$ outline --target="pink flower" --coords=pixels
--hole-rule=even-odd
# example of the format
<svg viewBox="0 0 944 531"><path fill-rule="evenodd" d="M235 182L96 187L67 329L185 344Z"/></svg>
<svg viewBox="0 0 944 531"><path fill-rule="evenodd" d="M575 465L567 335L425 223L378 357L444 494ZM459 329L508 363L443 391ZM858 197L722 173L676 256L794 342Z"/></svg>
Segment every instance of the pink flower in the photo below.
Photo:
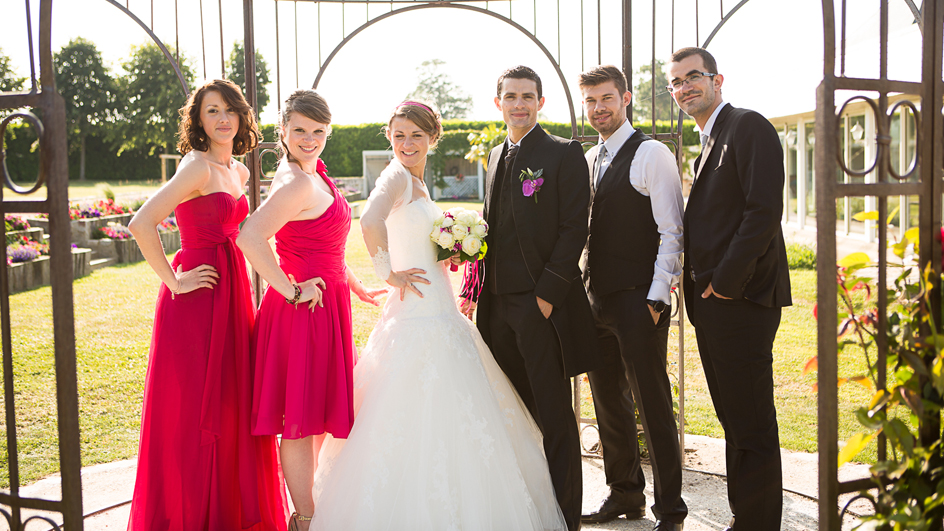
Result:
<svg viewBox="0 0 944 531"><path fill-rule="evenodd" d="M544 181L543 178L539 178L532 180L524 180L522 185L522 189L524 196L529 197L540 191L540 189ZM538 199L535 197L536 201Z"/></svg>

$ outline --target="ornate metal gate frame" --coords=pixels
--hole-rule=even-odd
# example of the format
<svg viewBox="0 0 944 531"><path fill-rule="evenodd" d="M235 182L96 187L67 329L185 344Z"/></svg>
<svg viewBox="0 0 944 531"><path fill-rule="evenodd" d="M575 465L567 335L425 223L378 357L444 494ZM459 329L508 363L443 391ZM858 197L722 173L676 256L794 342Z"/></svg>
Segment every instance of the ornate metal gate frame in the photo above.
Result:
<svg viewBox="0 0 944 531"><path fill-rule="evenodd" d="M880 0L879 77L872 79L845 76L846 0L842 1L839 16L840 27L839 72L837 76L837 17L833 0L823 0L824 48L824 78L817 91L815 172L817 220L818 370L819 530L839 531L842 523L838 509L839 495L876 487L870 478L840 482L838 476L837 308L836 291L836 200L852 196L878 196L879 241L878 246L878 381L882 386L886 379L888 343L885 335L888 303L885 290L887 283L887 235L882 221L888 218L888 196L919 195L919 265L922 270L930 263L933 268L930 290L931 308L940 308L942 190L942 163L944 159L944 124L941 113L944 100L944 83L942 79L942 43L944 39L944 0L926 0L919 10L911 0L905 1L922 28L922 70L920 82L896 81L888 78L889 0ZM840 145L840 119L844 106L855 100L866 101L875 116L877 150L874 161L866 162L867 170L851 171L844 163ZM911 172L901 176L890 164L890 119L899 107L907 107L914 114L917 125L916 163ZM841 183L835 177L840 170L846 174L860 176L875 171L875 183ZM877 100L855 95L836 107L837 90L878 92ZM919 426L922 444L941 439L939 416L937 426ZM903 100L889 107L889 93L918 94L921 102ZM879 436L878 459L885 459L885 437ZM940 315L935 313L935 326L940 327Z"/></svg>
<svg viewBox="0 0 944 531"><path fill-rule="evenodd" d="M19 531L34 518L59 527L46 517L32 517L21 523L22 508L60 512L68 529L83 529L82 516L78 411L71 264L69 242L68 189L64 104L55 89L51 44L51 20L52 0L40 0L39 48L40 64L39 87L35 70L31 70L31 89L28 93L0 93L0 109L41 108L42 119L25 112L16 113L1 121L0 136L9 121L20 119L33 124L41 138L41 170L37 182L28 189L17 187L3 167L4 184L17 194L27 194L46 184L48 200L42 201L4 201L0 188L0 210L4 214L10 212L46 212L50 219L53 306L61 470L63 499L59 501L21 498L19 494L8 284L6 272L0 279L0 318L3 336L3 366L11 493L0 493L0 503L12 507L12 514L0 510L10 523L11 530ZM560 60L560 16L557 23L558 47L556 58L537 35L536 0L531 2L536 14L532 31L513 17L512 6L522 4L522 0L510 1L466 0L459 2L436 0L421 2L406 0L276 0L276 33L278 33L278 3L305 1L318 4L341 4L360 4L389 5L389 12L368 19L356 29L346 33L326 60L322 62L319 49L319 72L312 86L317 87L326 68L341 48L367 27L393 15L421 9L442 8L462 9L499 19L528 37L545 55L554 67L568 100L573 138L583 142L597 141L597 135L588 135L581 112L579 129L576 109ZM130 17L162 51L176 73L184 95L190 94L179 67L179 45L174 58L153 30L154 0L150 1L151 27L118 0L104 0ZM633 80L632 37L633 0L621 0L622 69L628 80ZM265 184L260 158L275 149L276 144L269 142L248 153L245 161L251 172L250 201L253 211L260 203L260 188ZM245 72L255 72L254 0L243 0ZM683 310L680 306L674 323L679 333L679 437L684 450L684 327ZM671 145L682 167L682 115L680 111L670 133L658 133L653 119L652 137ZM721 0L719 19L703 43L699 38L698 4L696 0L696 41L706 47L721 28L748 0L741 0L726 12ZM653 86L655 81L656 3L651 2L653 34L651 63ZM579 403L579 382L575 381L575 414L579 423L590 425L596 420L581 417ZM601 56L601 29L600 0L596 0L597 26L597 63ZM248 102L255 108L258 100L255 83L248 83L244 90ZM584 26L581 19L580 43L582 71L584 67ZM496 5L507 6L508 16L494 10ZM280 77L276 74L277 100L280 106ZM30 0L26 0L27 27L33 28L29 20ZM592 4L594 0L580 0L582 18L585 3ZM257 296L261 294L261 279L256 277ZM222 23L220 19L221 36L220 49L223 63ZM674 48L674 3L671 27ZM200 1L201 26L203 30L203 5ZM276 70L280 67L276 40ZM652 103L655 110L656 90L652 90ZM34 64L31 45L31 69ZM178 0L174 0L175 14Z"/></svg>
<svg viewBox="0 0 944 531"><path fill-rule="evenodd" d="M11 508L10 512L0 508L12 531L22 531L31 521L43 521L58 530L60 526L48 517L39 515L23 518L22 509L31 509L61 513L66 529L82 531L83 527L80 472L81 468L72 279L71 227L68 209L68 181L65 114L64 101L56 90L51 45L51 18L52 0L40 0L38 32L40 85L36 85L35 61L33 55L33 26L30 20L30 1L26 0L26 23L30 45L31 89L24 93L0 93L0 109L16 109L27 107L40 110L40 117L28 111L14 112L0 122L0 143L8 123L14 120L22 120L31 124L39 135L40 169L37 181L27 189L15 185L4 163L5 149L0 149L0 171L4 180L0 185L0 214L34 212L48 213L50 223L50 251L59 449L62 495L61 501L20 497L19 474L8 273L5 244L0 256L0 326L2 334L3 372L6 437L10 485L10 493L0 492L0 503ZM9 201L3 197L4 185L15 194L27 194L46 186L47 200Z"/></svg>

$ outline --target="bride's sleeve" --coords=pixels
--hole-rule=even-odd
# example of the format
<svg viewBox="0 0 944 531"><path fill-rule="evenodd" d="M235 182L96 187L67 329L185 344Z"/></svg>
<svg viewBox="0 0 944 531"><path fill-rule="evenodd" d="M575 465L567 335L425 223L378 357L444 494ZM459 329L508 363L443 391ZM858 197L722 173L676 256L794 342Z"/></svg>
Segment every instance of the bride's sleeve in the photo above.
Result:
<svg viewBox="0 0 944 531"><path fill-rule="evenodd" d="M390 213L408 201L405 197L411 183L409 176L403 172L395 171L385 171L381 175L369 197L360 221L362 233L365 243L372 260L375 272L380 279L386 280L391 272L390 256L388 250L388 234L385 222Z"/></svg>

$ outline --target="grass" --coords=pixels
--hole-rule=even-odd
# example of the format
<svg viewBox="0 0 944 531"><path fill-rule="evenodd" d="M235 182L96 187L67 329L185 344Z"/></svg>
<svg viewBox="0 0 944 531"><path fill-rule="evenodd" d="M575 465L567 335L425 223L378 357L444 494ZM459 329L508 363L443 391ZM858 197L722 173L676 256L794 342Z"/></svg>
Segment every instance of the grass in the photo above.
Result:
<svg viewBox="0 0 944 531"><path fill-rule="evenodd" d="M143 388L158 279L145 262L100 269L74 283L74 293L82 455L84 466L136 456ZM21 484L26 484L58 471L55 386L53 366L50 288L46 287L10 296L11 305L18 442ZM774 369L781 444L786 449L809 452L817 451L817 418L816 395L812 388L816 373L802 375L803 364L816 353L816 325L812 311L816 301L816 272L797 269L791 272L794 305L784 309L781 326L774 347ZM686 433L723 437L723 433L716 419L697 352L693 328L686 321L684 330ZM857 385L845 385L839 392L839 441L859 431L853 410L868 400L871 394ZM367 286L382 286L375 276L360 231L358 220L353 221L346 252L348 263ZM362 350L381 310L353 299L355 345ZM859 374L866 368L860 356L850 355L841 358L840 375ZM9 488L5 444L0 451L0 488ZM669 340L670 363L677 373L677 329L672 329ZM583 415L594 416L588 385L583 385ZM458 205L479 209L482 204L441 202L443 209ZM859 459L874 461L874 443ZM459 287L460 273L452 274L454 287ZM6 432L5 417L0 416L0 429Z"/></svg>
<svg viewBox="0 0 944 531"><path fill-rule="evenodd" d="M157 191L162 184L159 180L148 181L69 181L69 197L71 201L101 199L105 197L105 190L110 189L116 195L116 199L120 204L123 197L147 196ZM21 195L10 193L7 199L18 200L45 200L47 187L43 186L34 193L27 195ZM30 186L32 183L21 183L20 186Z"/></svg>

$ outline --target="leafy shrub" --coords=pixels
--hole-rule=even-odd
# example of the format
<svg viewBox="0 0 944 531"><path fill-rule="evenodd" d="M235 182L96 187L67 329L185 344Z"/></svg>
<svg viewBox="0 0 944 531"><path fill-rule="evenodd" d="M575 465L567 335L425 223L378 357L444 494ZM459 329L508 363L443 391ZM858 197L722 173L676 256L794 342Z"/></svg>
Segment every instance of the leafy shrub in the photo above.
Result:
<svg viewBox="0 0 944 531"><path fill-rule="evenodd" d="M816 270L816 253L815 248L809 245L798 243L791 243L786 246L789 269L801 269Z"/></svg>

